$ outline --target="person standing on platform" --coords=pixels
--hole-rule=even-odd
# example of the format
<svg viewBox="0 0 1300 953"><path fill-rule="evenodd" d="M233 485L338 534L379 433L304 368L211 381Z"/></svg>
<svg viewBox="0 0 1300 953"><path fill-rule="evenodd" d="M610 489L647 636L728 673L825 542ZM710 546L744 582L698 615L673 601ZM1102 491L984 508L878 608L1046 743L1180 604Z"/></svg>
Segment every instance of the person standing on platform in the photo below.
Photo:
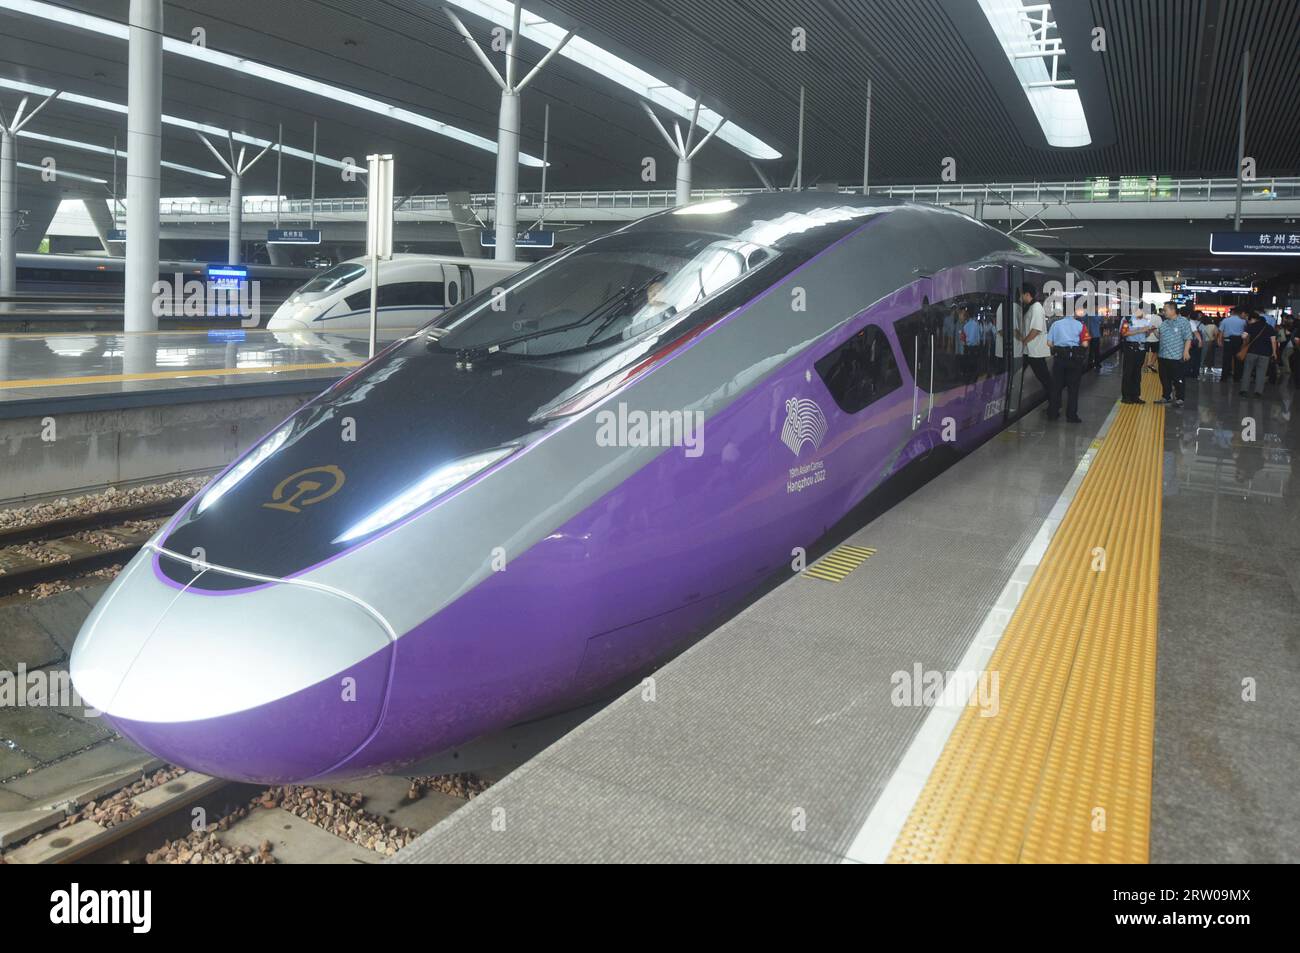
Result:
<svg viewBox="0 0 1300 953"><path fill-rule="evenodd" d="M1187 366L1185 372L1185 379L1197 380L1199 377L1204 345L1204 327L1201 312L1189 308L1188 320L1193 333L1193 337Z"/></svg>
<svg viewBox="0 0 1300 953"><path fill-rule="evenodd" d="M1237 356L1242 344L1242 336L1246 326L1243 307L1233 308L1233 312L1223 319L1220 325L1220 344L1223 351L1221 380L1225 383L1242 380L1243 366Z"/></svg>
<svg viewBox="0 0 1300 953"><path fill-rule="evenodd" d="M1151 323L1145 314L1143 308L1139 304L1133 316L1122 321L1120 330L1122 358L1123 362L1121 386L1122 402L1128 404L1142 404L1146 402L1140 397L1142 368L1146 357L1146 339Z"/></svg>
<svg viewBox="0 0 1300 953"><path fill-rule="evenodd" d="M1279 331L1278 316L1270 312L1264 312L1263 319L1272 330L1275 343L1284 340ZM1280 370L1279 354L1275 350L1274 359L1268 364L1267 377L1267 383L1272 384L1277 383Z"/></svg>
<svg viewBox="0 0 1300 953"><path fill-rule="evenodd" d="M1051 353L1046 336L1047 329L1045 312L1041 303L1037 301L1037 288L1028 282L1021 287L1021 299L1023 310L1022 325L1023 331L1017 328L1017 336L1024 346L1024 359L1046 393L1050 395L1052 385L1047 360Z"/></svg>
<svg viewBox="0 0 1300 953"><path fill-rule="evenodd" d="M1202 358L1202 366L1208 378L1213 379L1213 369L1218 363L1218 339L1219 331L1218 326L1214 319L1198 312L1198 316L1202 319L1202 335L1203 339Z"/></svg>
<svg viewBox="0 0 1300 953"><path fill-rule="evenodd" d="M1062 389L1068 389L1066 416L1068 422L1079 423L1078 406L1080 383L1087 359L1090 336L1087 326L1077 317L1064 316L1054 322L1048 332L1047 339L1053 350L1052 386L1049 392L1048 420L1057 420L1060 414ZM1075 312L1086 310L1079 306Z"/></svg>
<svg viewBox="0 0 1300 953"><path fill-rule="evenodd" d="M1252 311L1245 335L1248 351L1245 358L1243 388L1240 392L1241 396L1247 396L1253 387L1255 397L1264 397L1264 390L1269 366L1277 360L1277 340L1273 328L1256 312Z"/></svg>
<svg viewBox="0 0 1300 953"><path fill-rule="evenodd" d="M1183 375L1193 339L1193 331L1187 319L1178 313L1177 306L1170 300L1162 308L1163 319L1158 329L1159 361L1159 372L1162 388L1162 397L1155 403L1162 404L1174 402L1181 407L1184 402L1184 386Z"/></svg>
<svg viewBox="0 0 1300 953"><path fill-rule="evenodd" d="M1151 331L1146 335L1145 344L1147 353L1145 359L1145 369L1150 372L1158 372L1159 366L1158 356L1159 350L1158 329L1160 321L1158 316L1154 316L1150 319Z"/></svg>
<svg viewBox="0 0 1300 953"><path fill-rule="evenodd" d="M1089 313L1084 301L1081 297L1075 307L1075 318L1085 326L1089 334L1087 363L1085 370L1094 369L1100 371L1101 316L1097 313Z"/></svg>

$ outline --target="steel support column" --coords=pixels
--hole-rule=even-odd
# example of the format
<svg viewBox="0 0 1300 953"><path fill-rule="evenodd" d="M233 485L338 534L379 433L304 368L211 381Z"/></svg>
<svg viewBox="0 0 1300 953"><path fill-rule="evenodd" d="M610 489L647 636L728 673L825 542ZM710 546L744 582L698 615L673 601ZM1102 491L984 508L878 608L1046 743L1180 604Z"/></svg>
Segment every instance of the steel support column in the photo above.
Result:
<svg viewBox="0 0 1300 953"><path fill-rule="evenodd" d="M517 226L520 102L519 94L509 89L502 91L499 114L495 204L495 259L502 261L512 262L516 260L516 230Z"/></svg>
<svg viewBox="0 0 1300 953"><path fill-rule="evenodd" d="M0 132L0 296L9 297L16 292L16 159L15 136L5 127Z"/></svg>
<svg viewBox="0 0 1300 953"><path fill-rule="evenodd" d="M241 263L242 201L242 176L237 173L229 176L230 184L228 245L227 264L236 265Z"/></svg>
<svg viewBox="0 0 1300 953"><path fill-rule="evenodd" d="M162 0L130 0L129 21L127 142L127 210L125 278L125 330L129 332L157 330L158 319L153 310L153 286L158 279L160 171L161 163L161 99L163 8Z"/></svg>

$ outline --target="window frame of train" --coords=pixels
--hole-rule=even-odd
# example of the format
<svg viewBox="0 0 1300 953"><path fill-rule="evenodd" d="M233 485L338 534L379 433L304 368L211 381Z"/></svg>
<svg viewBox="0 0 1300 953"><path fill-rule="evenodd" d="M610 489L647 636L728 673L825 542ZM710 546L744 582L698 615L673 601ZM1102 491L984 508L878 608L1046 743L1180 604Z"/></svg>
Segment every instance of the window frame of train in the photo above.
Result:
<svg viewBox="0 0 1300 953"><path fill-rule="evenodd" d="M913 355L918 369L914 369L915 386L926 395L936 395L982 382L1000 375L1003 371L997 365L995 348L991 347L996 333L996 309L1004 304L1006 295L993 291L967 291L935 302L925 301L921 308L893 321L893 328L903 356ZM962 365L970 344L959 342L963 325L956 320L958 311L963 308L977 316L987 312L994 329L986 344L982 342L973 377L969 367ZM954 318L950 326L948 316Z"/></svg>
<svg viewBox="0 0 1300 953"><path fill-rule="evenodd" d="M822 382L840 410L848 414L857 414L872 404L903 386L902 375L891 344L886 334L878 325L868 323L841 344L814 362L814 366ZM848 385L868 383L864 377L832 377L833 372L849 354L855 350L860 340L869 348L875 348L876 355L883 355L871 365L864 365L875 372L872 392L863 400L861 389L853 400Z"/></svg>
<svg viewBox="0 0 1300 953"><path fill-rule="evenodd" d="M378 289L377 308L409 308L446 307L446 287L443 281L406 281L381 284ZM369 304L369 289L345 297L345 305L352 311L367 309ZM403 297L408 293L414 295L409 301ZM428 297L421 298L420 294Z"/></svg>

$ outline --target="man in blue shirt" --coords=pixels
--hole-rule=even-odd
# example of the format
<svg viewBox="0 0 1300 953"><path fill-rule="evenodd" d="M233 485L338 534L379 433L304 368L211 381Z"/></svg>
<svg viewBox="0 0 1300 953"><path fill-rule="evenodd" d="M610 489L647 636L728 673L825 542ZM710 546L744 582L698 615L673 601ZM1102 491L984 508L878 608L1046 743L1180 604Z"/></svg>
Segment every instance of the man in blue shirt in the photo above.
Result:
<svg viewBox="0 0 1300 953"><path fill-rule="evenodd" d="M1244 366L1237 357L1242 344L1242 338L1246 325L1243 308L1238 307L1220 323L1219 331L1223 352L1222 371L1221 380L1225 383L1232 381L1241 382Z"/></svg>
<svg viewBox="0 0 1300 953"><path fill-rule="evenodd" d="M1048 420L1059 419L1062 390L1068 388L1066 419L1072 423L1081 423L1078 414L1078 402L1080 383L1086 360L1089 332L1083 323L1075 317L1063 316L1052 324L1047 333L1048 343L1052 346L1054 357L1052 373L1052 385L1049 391Z"/></svg>
<svg viewBox="0 0 1300 953"><path fill-rule="evenodd" d="M1165 303L1158 337L1159 371L1162 387L1162 398L1155 403L1166 404L1175 399L1178 407L1184 404L1184 373L1194 335L1189 321L1179 313L1175 303L1170 301Z"/></svg>
<svg viewBox="0 0 1300 953"><path fill-rule="evenodd" d="M1075 305L1074 312L1075 319L1082 323L1087 329L1089 334L1089 341L1087 347L1087 359L1085 370L1095 369L1100 370L1101 319L1099 314L1089 314L1084 298L1080 296Z"/></svg>

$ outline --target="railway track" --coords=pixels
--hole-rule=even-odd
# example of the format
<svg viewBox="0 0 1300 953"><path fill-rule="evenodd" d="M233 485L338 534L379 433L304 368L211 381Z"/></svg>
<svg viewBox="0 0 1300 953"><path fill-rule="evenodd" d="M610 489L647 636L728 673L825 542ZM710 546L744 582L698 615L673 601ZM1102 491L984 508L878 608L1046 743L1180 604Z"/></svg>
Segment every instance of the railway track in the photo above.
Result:
<svg viewBox="0 0 1300 953"><path fill-rule="evenodd" d="M71 807L65 821L0 854L0 865L88 863L209 864L221 865L319 862L380 863L488 786L471 774L416 778L379 778L340 788L287 785L270 787L225 781L167 766L98 799ZM441 799L423 811L411 809L422 798Z"/></svg>
<svg viewBox="0 0 1300 953"><path fill-rule="evenodd" d="M185 496L108 509L96 513L76 515L0 530L0 598L45 583L71 580L110 566L124 563L135 555L166 518L175 513L190 497Z"/></svg>

